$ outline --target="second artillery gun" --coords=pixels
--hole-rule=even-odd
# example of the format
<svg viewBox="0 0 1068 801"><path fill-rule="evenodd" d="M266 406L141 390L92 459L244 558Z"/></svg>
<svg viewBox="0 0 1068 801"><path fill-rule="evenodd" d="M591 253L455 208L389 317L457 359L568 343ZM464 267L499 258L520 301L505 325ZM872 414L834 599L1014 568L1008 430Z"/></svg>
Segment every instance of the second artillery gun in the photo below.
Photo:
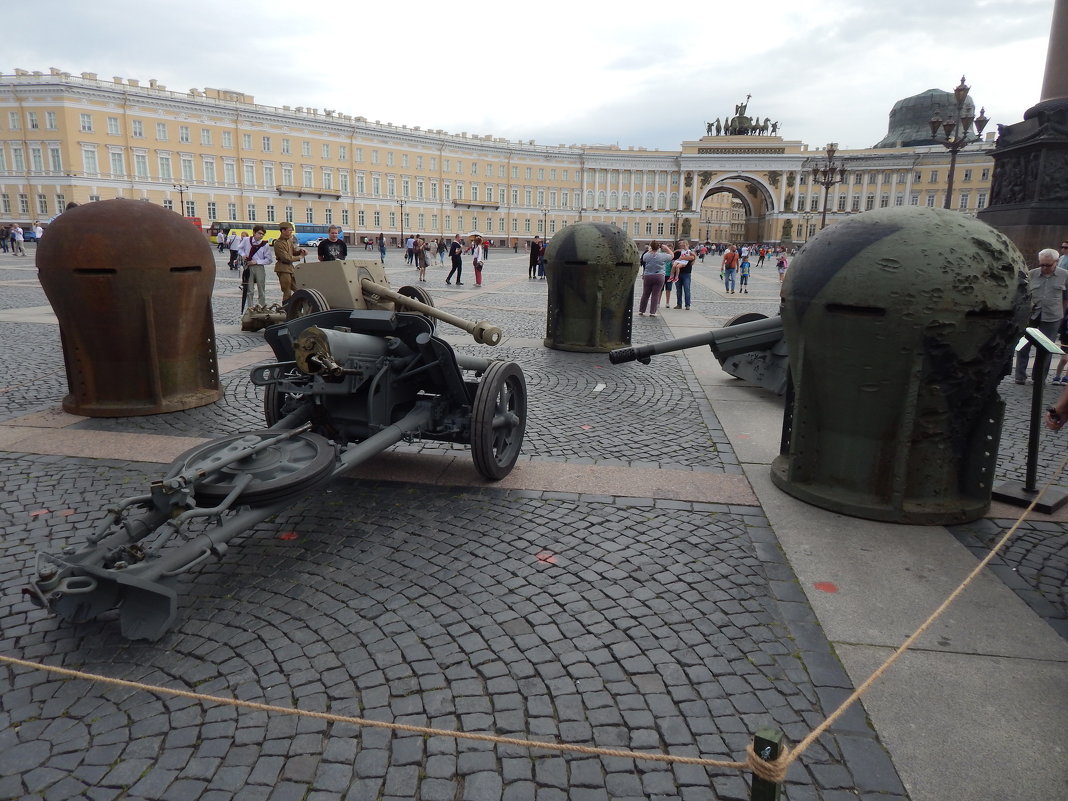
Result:
<svg viewBox="0 0 1068 801"><path fill-rule="evenodd" d="M662 342L616 349L609 353L610 363L617 364L632 361L648 364L652 356L673 352L694 347L709 346L713 354L720 362L725 372L781 395L787 390L789 362L781 318L750 312L733 317L721 328L704 333Z"/></svg>
<svg viewBox="0 0 1068 801"><path fill-rule="evenodd" d="M500 342L501 330L484 322L474 323L437 312L421 289L422 301L398 300L415 311L394 308L392 290L376 284L377 308L310 310L264 333L278 361L251 367L251 382L264 388L265 429L224 436L197 446L177 458L147 492L113 504L84 546L68 546L58 553L38 553L35 575L27 591L33 601L71 622L87 621L118 607L122 632L127 638L157 640L171 628L177 617L177 578L209 558L222 559L232 539L321 488L325 483L403 440L426 439L470 445L475 469L488 480L500 480L513 469L525 434L527 396L524 374L516 363L458 354L435 333L436 317L459 322L482 343ZM328 272L353 272L351 263L326 262Z"/></svg>

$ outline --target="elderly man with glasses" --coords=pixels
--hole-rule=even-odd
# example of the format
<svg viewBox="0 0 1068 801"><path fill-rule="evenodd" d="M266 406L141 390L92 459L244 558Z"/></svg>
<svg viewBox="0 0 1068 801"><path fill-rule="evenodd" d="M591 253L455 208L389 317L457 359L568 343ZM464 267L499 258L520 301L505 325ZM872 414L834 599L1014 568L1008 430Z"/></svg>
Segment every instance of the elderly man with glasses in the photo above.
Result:
<svg viewBox="0 0 1068 801"><path fill-rule="evenodd" d="M1029 271L1029 287L1031 296L1032 310L1029 325L1038 329L1052 341L1056 339L1059 326L1068 309L1068 270L1058 268L1059 253L1050 247L1038 252L1038 267ZM1031 350L1030 342L1017 350L1015 369L1015 384L1024 384L1026 380L1028 362ZM1046 376L1032 373L1032 381L1036 383L1044 381Z"/></svg>

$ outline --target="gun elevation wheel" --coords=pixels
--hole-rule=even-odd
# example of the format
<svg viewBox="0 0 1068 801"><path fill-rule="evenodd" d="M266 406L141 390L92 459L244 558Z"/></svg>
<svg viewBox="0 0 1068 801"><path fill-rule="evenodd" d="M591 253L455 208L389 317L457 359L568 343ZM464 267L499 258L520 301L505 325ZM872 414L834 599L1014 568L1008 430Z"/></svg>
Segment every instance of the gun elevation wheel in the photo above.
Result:
<svg viewBox="0 0 1068 801"><path fill-rule="evenodd" d="M515 362L497 362L490 364L477 388L472 412L471 431L472 456L476 469L489 480L500 480L512 470L520 452L524 435L527 409L527 396L525 379L521 369Z"/></svg>
<svg viewBox="0 0 1068 801"><path fill-rule="evenodd" d="M319 290L305 288L296 290L286 304L287 320L293 320L314 313L328 310L331 306Z"/></svg>
<svg viewBox="0 0 1068 801"><path fill-rule="evenodd" d="M272 430L243 433L218 439L200 445L179 456L170 466L166 479L188 471L203 473L203 477L196 480L194 492L197 501L218 504L234 489L236 479L249 474L253 479L234 503L242 505L269 505L306 492L332 473L336 460L334 447L326 438L314 433L307 432L282 440L245 458L217 468L213 464L242 450L279 436L283 432Z"/></svg>

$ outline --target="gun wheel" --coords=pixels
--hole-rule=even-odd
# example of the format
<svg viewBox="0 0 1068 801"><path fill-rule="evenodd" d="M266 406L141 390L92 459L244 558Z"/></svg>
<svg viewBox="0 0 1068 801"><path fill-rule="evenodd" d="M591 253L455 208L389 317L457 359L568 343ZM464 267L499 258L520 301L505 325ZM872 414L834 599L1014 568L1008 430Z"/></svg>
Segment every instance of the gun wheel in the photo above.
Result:
<svg viewBox="0 0 1068 801"><path fill-rule="evenodd" d="M270 505L308 491L330 476L335 466L336 458L334 447L324 436L308 432L282 440L243 459L215 468L213 464L261 441L277 437L283 432L276 430L247 432L217 439L190 449L173 462L166 477L171 478L185 471L203 472L203 476L195 481L194 494L200 505L217 504L233 491L238 477L250 475L253 479L235 501L235 505Z"/></svg>
<svg viewBox="0 0 1068 801"><path fill-rule="evenodd" d="M398 293L429 306L434 307L433 298L427 290L419 286L413 286L407 285L397 289ZM426 319L430 321L432 326L436 328L437 319L428 314L422 314ZM406 311L398 302L398 310Z"/></svg>
<svg viewBox="0 0 1068 801"><path fill-rule="evenodd" d="M522 370L516 363L496 361L486 370L477 388L472 412L471 433L472 456L476 468L486 479L499 480L510 473L519 455L524 437L527 408L527 394L525 380Z"/></svg>
<svg viewBox="0 0 1068 801"><path fill-rule="evenodd" d="M288 414L296 409L297 405L304 397L304 393L287 393L280 390L276 384L269 384L264 388L263 405L265 421L268 427L273 426ZM301 379L306 377L298 370L294 368L285 374L287 378Z"/></svg>
<svg viewBox="0 0 1068 801"><path fill-rule="evenodd" d="M285 304L287 316L287 322L314 313L328 310L330 305L320 291L313 289L298 289Z"/></svg>

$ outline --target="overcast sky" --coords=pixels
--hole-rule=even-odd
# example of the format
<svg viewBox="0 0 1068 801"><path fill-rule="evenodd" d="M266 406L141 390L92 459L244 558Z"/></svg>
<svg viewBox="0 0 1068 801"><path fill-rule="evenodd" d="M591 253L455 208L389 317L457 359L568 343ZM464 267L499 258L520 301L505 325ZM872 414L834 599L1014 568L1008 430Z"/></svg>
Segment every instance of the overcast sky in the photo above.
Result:
<svg viewBox="0 0 1068 801"><path fill-rule="evenodd" d="M412 0L391 3L322 1L229 3L38 0L6 25L0 69L59 70L158 80L172 90L212 87L243 91L262 104L327 108L384 122L556 144L611 144L673 150L704 133L705 123L729 113L750 93L749 115L780 121L780 135L817 147L834 140L844 147L869 147L886 135L888 111L896 100L933 88L952 90L965 73L977 108L984 105L992 125L1014 123L1039 100L1054 0L771 0L638 3L596 1Z"/></svg>

